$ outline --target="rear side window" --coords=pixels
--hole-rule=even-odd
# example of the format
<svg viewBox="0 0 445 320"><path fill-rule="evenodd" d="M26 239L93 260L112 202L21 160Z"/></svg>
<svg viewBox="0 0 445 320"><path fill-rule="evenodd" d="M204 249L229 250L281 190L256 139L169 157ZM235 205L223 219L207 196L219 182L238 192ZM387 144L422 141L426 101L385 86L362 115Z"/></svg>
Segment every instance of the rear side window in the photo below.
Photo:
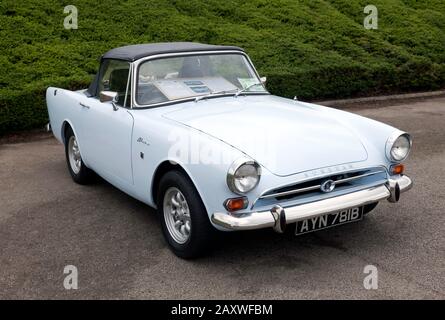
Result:
<svg viewBox="0 0 445 320"><path fill-rule="evenodd" d="M131 79L129 79L130 66L129 62L118 60L113 60L109 59L103 61L101 66L101 70L99 78L98 89L98 94L102 91L112 91L118 93L118 105L126 107L130 107L131 97Z"/></svg>

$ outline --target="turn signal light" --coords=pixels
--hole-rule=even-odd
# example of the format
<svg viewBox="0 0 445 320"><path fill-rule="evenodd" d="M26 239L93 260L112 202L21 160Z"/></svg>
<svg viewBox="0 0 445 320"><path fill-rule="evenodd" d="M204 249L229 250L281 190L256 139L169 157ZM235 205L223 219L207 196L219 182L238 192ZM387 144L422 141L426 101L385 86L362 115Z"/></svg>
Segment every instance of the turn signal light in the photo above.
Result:
<svg viewBox="0 0 445 320"><path fill-rule="evenodd" d="M404 165L402 164L398 164L391 167L391 173L394 174L402 174L404 171Z"/></svg>
<svg viewBox="0 0 445 320"><path fill-rule="evenodd" d="M238 197L240 198L235 198L227 199L224 203L225 208L229 211L231 212L241 210L247 208L248 202L248 201L247 197Z"/></svg>

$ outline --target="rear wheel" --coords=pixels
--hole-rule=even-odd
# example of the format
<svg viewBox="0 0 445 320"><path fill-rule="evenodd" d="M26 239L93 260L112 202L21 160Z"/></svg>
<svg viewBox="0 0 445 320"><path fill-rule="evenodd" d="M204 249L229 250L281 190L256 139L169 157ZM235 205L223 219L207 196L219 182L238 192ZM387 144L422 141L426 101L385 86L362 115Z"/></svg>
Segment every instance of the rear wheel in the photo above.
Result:
<svg viewBox="0 0 445 320"><path fill-rule="evenodd" d="M82 184L86 184L90 182L94 176L94 172L85 166L81 156L79 147L77 139L72 130L70 126L66 131L65 140L65 150L66 158L68 169L73 180L77 183Z"/></svg>
<svg viewBox="0 0 445 320"><path fill-rule="evenodd" d="M157 203L158 209L158 213L164 236L171 250L178 256L185 259L194 258L201 256L208 252L214 242L216 230L211 224L206 210L198 193L190 179L184 173L177 171L172 171L167 173L162 177L160 182Z"/></svg>

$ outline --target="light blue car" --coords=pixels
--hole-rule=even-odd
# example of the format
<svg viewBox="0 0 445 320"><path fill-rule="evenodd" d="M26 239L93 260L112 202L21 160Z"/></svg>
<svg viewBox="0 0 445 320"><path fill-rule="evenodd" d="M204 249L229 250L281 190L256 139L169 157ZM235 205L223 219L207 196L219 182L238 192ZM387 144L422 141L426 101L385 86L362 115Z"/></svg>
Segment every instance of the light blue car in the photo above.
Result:
<svg viewBox="0 0 445 320"><path fill-rule="evenodd" d="M157 209L165 238L173 252L180 257L189 258L201 255L212 247L214 236L220 231L272 228L280 233L289 228L297 235L360 220L382 200L397 202L401 193L410 189L412 182L403 172L403 162L408 156L412 143L409 134L382 123L343 111L270 95L265 88L265 79L259 77L247 54L238 47L181 42L134 45L113 49L102 56L100 69L90 87L86 90L72 91L51 87L47 89L47 103L51 128L56 138L64 144L69 171L74 181L81 184L88 183L95 173L131 196Z"/></svg>

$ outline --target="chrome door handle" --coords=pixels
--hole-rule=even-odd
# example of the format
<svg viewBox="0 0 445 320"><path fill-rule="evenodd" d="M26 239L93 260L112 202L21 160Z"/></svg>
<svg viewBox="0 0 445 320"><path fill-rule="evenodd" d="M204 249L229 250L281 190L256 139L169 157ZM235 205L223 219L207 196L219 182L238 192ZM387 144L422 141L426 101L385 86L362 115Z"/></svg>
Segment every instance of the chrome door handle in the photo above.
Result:
<svg viewBox="0 0 445 320"><path fill-rule="evenodd" d="M82 103L79 103L80 106L87 109L90 109L90 106L86 105Z"/></svg>

